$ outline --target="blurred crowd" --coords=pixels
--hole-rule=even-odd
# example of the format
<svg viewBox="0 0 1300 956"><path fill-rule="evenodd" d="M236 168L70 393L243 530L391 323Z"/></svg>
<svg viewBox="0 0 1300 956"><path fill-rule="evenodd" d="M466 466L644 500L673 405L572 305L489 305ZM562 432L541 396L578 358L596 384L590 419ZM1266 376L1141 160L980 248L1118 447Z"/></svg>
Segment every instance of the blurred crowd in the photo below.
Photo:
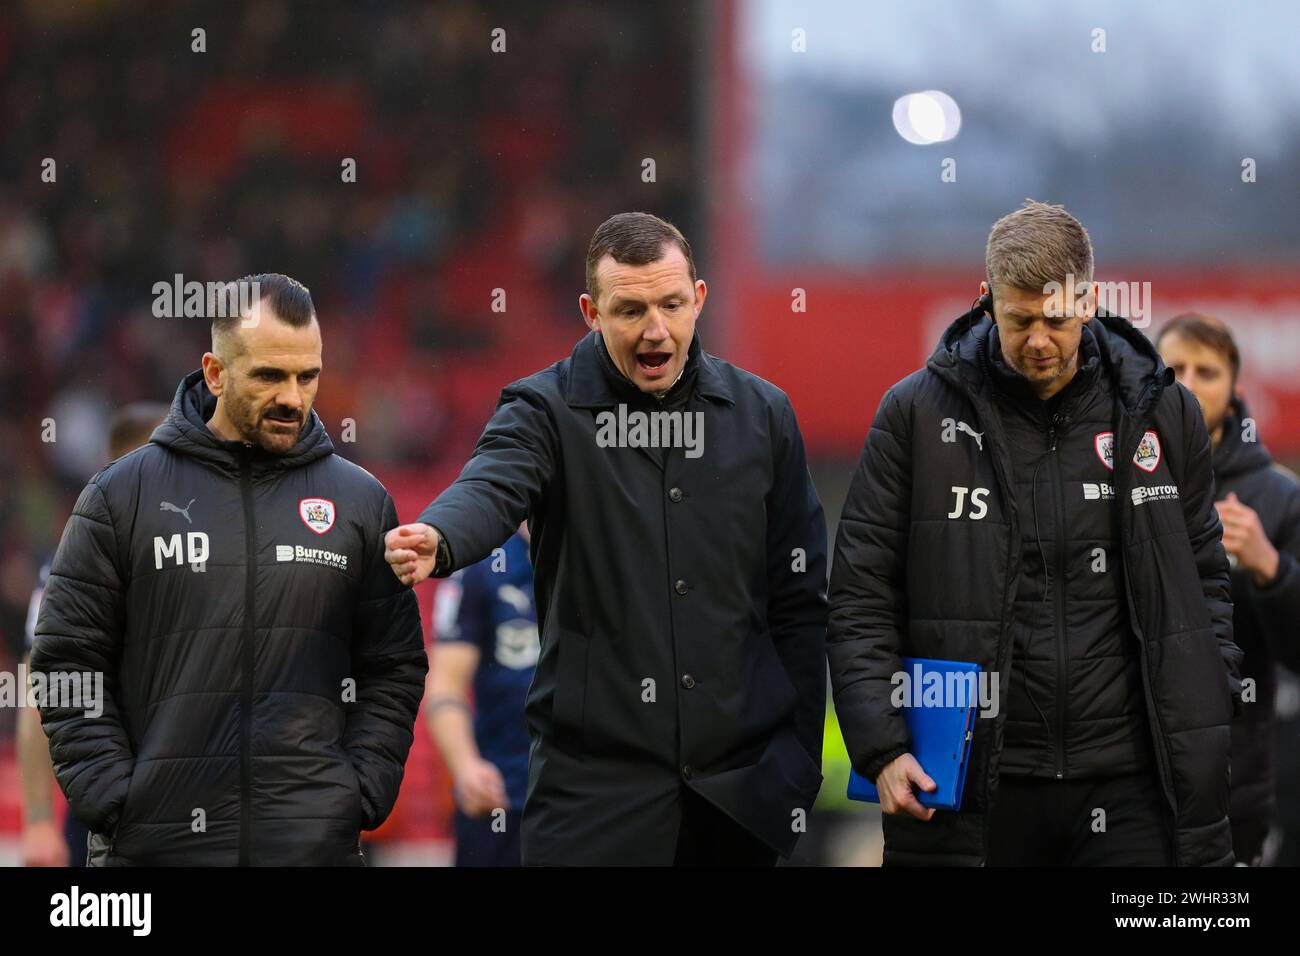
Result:
<svg viewBox="0 0 1300 956"><path fill-rule="evenodd" d="M356 442L345 453L387 480L465 458L504 383L565 355L582 332L576 311L587 241L595 225L616 209L647 208L692 231L688 189L693 177L692 22L669 5L562 2L375 2L313 6L266 0L171 5L33 0L0 11L0 448L0 663L9 666L21 651L23 623L39 564L54 547L77 490L104 462L106 421L113 408L135 400L169 401L181 376L198 365L208 337L203 319L155 317L153 287L158 282L225 280L266 270L288 273L311 287L325 335L325 368L318 408L337 442L342 419L355 420ZM655 159L654 182L641 178L645 157Z"/></svg>

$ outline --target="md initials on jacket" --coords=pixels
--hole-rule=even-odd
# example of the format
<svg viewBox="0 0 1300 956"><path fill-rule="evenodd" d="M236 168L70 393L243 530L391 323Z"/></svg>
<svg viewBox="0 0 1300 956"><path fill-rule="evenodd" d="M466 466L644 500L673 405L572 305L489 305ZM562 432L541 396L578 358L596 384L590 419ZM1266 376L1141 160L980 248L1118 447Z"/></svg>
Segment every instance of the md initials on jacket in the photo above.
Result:
<svg viewBox="0 0 1300 956"><path fill-rule="evenodd" d="M205 563L209 553L209 541L205 532L187 532L183 538L181 533L176 533L167 538L155 536L153 540L156 570L162 570L164 559L173 557L175 565L189 564L192 571L202 573L205 569Z"/></svg>

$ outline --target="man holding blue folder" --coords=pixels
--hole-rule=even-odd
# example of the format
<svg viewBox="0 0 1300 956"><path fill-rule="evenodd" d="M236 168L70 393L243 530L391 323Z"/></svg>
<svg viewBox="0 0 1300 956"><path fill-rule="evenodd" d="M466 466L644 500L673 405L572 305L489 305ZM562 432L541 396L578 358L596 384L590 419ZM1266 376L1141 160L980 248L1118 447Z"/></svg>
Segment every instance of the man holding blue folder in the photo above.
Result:
<svg viewBox="0 0 1300 956"><path fill-rule="evenodd" d="M1091 242L1084 227L1061 207L1032 202L995 223L986 250L987 277L978 303L949 327L927 365L889 389L878 408L838 528L830 590L828 645L836 708L855 771L876 785L884 811L885 865L1227 865L1234 861L1228 813L1229 725L1238 704L1240 650L1234 645L1227 562L1214 503L1210 440L1198 405L1132 323L1097 309ZM922 806L917 794L937 790L908 728L934 725L908 719L896 695L905 655L939 669L962 661L997 679L996 703L975 716L965 789L955 810ZM941 695L911 706L953 706Z"/></svg>

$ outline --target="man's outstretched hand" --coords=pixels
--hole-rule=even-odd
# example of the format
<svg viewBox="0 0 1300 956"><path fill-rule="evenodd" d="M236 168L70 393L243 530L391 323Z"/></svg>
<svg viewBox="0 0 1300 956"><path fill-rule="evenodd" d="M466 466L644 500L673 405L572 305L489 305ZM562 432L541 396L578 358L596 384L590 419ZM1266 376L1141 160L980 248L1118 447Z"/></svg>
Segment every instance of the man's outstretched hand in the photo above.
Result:
<svg viewBox="0 0 1300 956"><path fill-rule="evenodd" d="M398 526L385 535L385 558L399 580L406 585L415 585L428 578L434 571L438 544L438 533L428 524L417 523Z"/></svg>

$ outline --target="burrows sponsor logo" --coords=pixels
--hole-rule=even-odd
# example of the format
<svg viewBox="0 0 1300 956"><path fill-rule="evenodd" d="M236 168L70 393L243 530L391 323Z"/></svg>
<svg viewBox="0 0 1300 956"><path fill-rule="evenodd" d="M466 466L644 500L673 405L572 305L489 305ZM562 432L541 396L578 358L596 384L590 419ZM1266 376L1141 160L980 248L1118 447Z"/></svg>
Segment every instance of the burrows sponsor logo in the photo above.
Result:
<svg viewBox="0 0 1300 956"><path fill-rule="evenodd" d="M318 564L342 570L346 569L348 564L348 555L317 548L308 548L304 546L276 545L276 562L301 562Z"/></svg>
<svg viewBox="0 0 1300 956"><path fill-rule="evenodd" d="M1112 500L1115 496L1115 491L1113 486L1107 483L1101 482L1082 482L1083 494L1084 500Z"/></svg>
<svg viewBox="0 0 1300 956"><path fill-rule="evenodd" d="M1131 501L1136 506L1149 501L1174 500L1179 499L1179 493L1176 485L1169 484L1156 486L1135 486L1131 491Z"/></svg>

